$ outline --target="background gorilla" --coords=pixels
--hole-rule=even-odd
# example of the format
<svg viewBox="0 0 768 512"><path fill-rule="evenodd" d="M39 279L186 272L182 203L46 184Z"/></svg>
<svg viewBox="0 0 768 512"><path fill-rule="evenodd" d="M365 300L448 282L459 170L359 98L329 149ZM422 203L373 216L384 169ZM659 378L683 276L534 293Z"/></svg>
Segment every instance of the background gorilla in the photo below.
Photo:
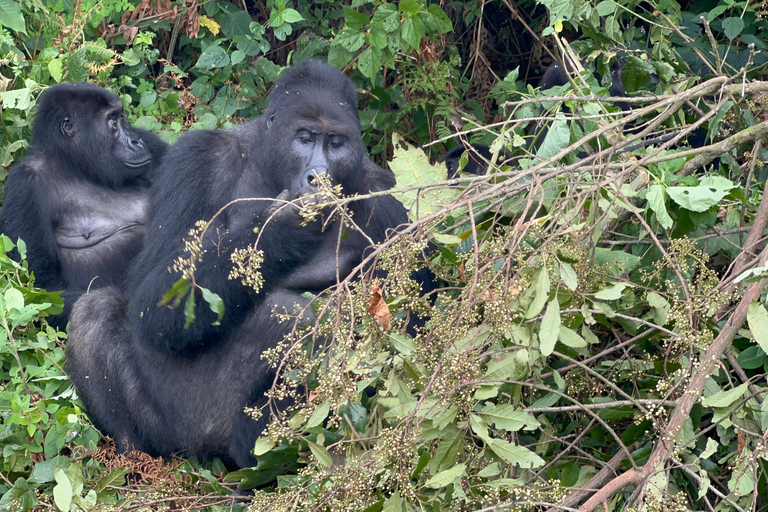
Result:
<svg viewBox="0 0 768 512"><path fill-rule="evenodd" d="M151 133L131 128L125 117L122 103L118 96L91 84L80 83L53 85L40 96L33 132L33 143L27 156L10 171L5 188L5 198L0 216L0 229L13 240L20 238L26 242L29 266L35 273L37 285L50 290L64 290L65 306L63 314L50 320L62 327L73 303L88 287L121 286L128 262L140 251L148 203L148 191L154 170L167 146Z"/></svg>
<svg viewBox="0 0 768 512"><path fill-rule="evenodd" d="M464 172L478 175L485 175L488 168L487 162L491 159L492 154L489 146L485 144L477 143L469 145L468 148L462 145L457 146L441 157L440 161L445 163L448 173L447 172L448 179L454 179L459 172L459 162L462 155L465 151L469 154L466 165L462 170Z"/></svg>
<svg viewBox="0 0 768 512"><path fill-rule="evenodd" d="M164 178L153 197L145 245L129 273L127 298L111 288L83 296L73 311L68 347L69 373L99 428L121 443L161 456L184 450L188 455L221 457L229 464L248 467L256 462L250 452L267 419L254 422L242 413L244 405L266 403L263 394L271 385L274 375L259 355L274 344L291 328L270 316L274 306L291 308L305 290L319 291L336 282L336 275L344 278L361 259L369 241L354 229L341 238L339 221L323 231L319 220L303 225L295 207L276 210L284 201L252 201L235 204L209 228L195 276L198 284L222 296L227 309L220 325L213 325L217 315L199 306L196 321L186 330L183 308L170 309L156 305L181 275L167 271L185 251L183 239L199 219L209 219L224 205L235 198L264 197L287 199L312 195L314 174L324 173L348 195L389 188L393 182L392 175L369 162L360 134L353 82L325 63L311 62L285 71L272 92L266 114L228 131L198 131L187 134L170 150L162 169ZM391 196L352 202L353 218L374 242L384 241L387 230L407 221L405 208ZM264 287L259 294L228 276L233 266L230 257L234 249L246 247L256 241L255 226L260 235L259 248L264 251Z"/></svg>

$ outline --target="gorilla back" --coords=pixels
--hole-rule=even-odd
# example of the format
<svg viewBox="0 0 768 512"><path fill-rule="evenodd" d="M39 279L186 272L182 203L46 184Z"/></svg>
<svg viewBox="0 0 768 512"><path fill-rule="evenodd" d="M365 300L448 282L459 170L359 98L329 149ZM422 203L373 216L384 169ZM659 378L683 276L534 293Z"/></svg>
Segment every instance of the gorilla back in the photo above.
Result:
<svg viewBox="0 0 768 512"><path fill-rule="evenodd" d="M243 413L243 407L265 404L264 394L275 378L259 354L276 344L291 329L272 316L273 307L292 308L304 291L320 291L346 277L361 260L370 240L382 242L390 229L408 221L404 207L390 196L355 201L349 206L363 233L334 222L324 228L320 221L304 222L296 207L285 204L291 200L318 201L315 177L324 174L348 196L392 187L392 175L368 160L360 134L354 85L329 65L315 61L284 71L269 97L269 106L264 115L228 131L198 131L187 134L171 149L162 166L163 179L153 197L145 246L130 269L127 296L111 288L83 296L73 311L68 345L69 373L98 426L124 448L134 447L159 456L180 452L203 457L220 456L230 465L247 466L255 464L251 451L267 420L253 421ZM196 284L220 295L227 309L220 323L207 307L197 307L197 319L186 329L184 311L156 306L181 275L167 271L185 251L184 238L200 219L209 219L232 200L251 197L270 198L262 201L242 201L230 206L209 225L195 273ZM263 287L258 291L229 278L233 251L252 246L258 236L258 249L263 250Z"/></svg>
<svg viewBox="0 0 768 512"><path fill-rule="evenodd" d="M121 286L128 263L141 248L148 205L149 186L166 146L153 134L130 127L125 117L122 103L117 95L89 83L53 85L40 96L33 132L33 143L28 155L11 170L6 183L5 198L0 216L0 229L14 240L21 238L26 242L29 265L35 273L37 285L52 290L64 290L65 312L61 317L52 319L53 323L64 324L67 313L78 296L90 287Z"/></svg>

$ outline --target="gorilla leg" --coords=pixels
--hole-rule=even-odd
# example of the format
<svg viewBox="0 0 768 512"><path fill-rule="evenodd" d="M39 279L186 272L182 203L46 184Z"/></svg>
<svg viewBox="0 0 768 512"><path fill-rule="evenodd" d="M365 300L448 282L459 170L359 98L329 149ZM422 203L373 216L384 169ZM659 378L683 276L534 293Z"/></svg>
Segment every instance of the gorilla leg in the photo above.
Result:
<svg viewBox="0 0 768 512"><path fill-rule="evenodd" d="M267 402L263 394L272 384L275 373L261 357L262 350L273 347L292 327L292 322L282 323L265 310L257 310L223 343L186 358L144 346L132 333L125 317L126 298L114 288L104 288L82 296L73 307L70 336L67 346L68 372L99 429L115 439L121 451L134 448L157 456L183 452L203 458L218 456L229 466L247 467L256 463L251 454L255 441L267 424L268 414L255 422L243 412L244 404L260 406ZM276 290L266 298L263 307L274 305L281 311L294 311L294 303L303 307L309 302L296 293ZM305 316L301 323L308 323L312 317Z"/></svg>

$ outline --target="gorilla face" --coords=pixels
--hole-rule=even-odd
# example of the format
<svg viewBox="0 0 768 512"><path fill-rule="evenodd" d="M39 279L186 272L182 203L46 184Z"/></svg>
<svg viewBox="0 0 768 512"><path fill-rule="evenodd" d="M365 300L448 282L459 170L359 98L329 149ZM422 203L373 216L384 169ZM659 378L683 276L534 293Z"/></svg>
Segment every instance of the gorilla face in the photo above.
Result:
<svg viewBox="0 0 768 512"><path fill-rule="evenodd" d="M276 188L288 190L290 199L316 191L315 177L319 175L327 175L332 183L341 185L343 190L348 193L357 189L363 173L361 171L364 147L358 128L357 118L352 125L348 116L339 116L327 111L318 101L304 102L304 110L312 110L312 115L296 115L296 111L289 111L282 115L272 116L268 122L267 147L288 149L283 152L273 150L271 168L285 170L276 177L279 181Z"/></svg>
<svg viewBox="0 0 768 512"><path fill-rule="evenodd" d="M126 118L122 102L118 96L90 84L59 84L43 97L38 110L46 115L44 121L35 124L35 140L47 140L70 161L78 162L78 171L86 174L91 180L113 186L121 185L145 173L147 167L152 161L152 153L143 140L140 132L130 127Z"/></svg>
<svg viewBox="0 0 768 512"><path fill-rule="evenodd" d="M290 185L290 197L296 198L302 188L309 187L315 188L315 177L319 175L328 175L333 183L348 184L350 175L359 167L359 156L356 141L357 134L349 134L344 125L340 125L335 127L326 123L312 122L314 123L301 123L296 129L290 144L290 152L300 171Z"/></svg>

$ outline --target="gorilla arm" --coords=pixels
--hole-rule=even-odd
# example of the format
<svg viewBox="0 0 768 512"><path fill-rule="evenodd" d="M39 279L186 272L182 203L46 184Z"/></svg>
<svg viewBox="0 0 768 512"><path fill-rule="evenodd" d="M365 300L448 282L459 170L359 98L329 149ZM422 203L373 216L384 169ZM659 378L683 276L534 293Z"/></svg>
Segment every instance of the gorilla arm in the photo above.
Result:
<svg viewBox="0 0 768 512"><path fill-rule="evenodd" d="M43 219L50 219L53 212L49 212L46 204L42 202L49 198L48 193L35 193L38 187L35 181L40 179L33 167L37 157L30 156L21 164L14 167L9 174L5 186L5 195L2 212L0 210L0 230L16 244L21 233L27 235L23 239L26 245L26 257L30 267L35 269L35 286L52 290L65 290L67 286L60 269L61 263L59 250L55 242L52 223L43 221ZM65 301L63 313L49 318L50 323L63 328L72 304L85 290L62 292Z"/></svg>

